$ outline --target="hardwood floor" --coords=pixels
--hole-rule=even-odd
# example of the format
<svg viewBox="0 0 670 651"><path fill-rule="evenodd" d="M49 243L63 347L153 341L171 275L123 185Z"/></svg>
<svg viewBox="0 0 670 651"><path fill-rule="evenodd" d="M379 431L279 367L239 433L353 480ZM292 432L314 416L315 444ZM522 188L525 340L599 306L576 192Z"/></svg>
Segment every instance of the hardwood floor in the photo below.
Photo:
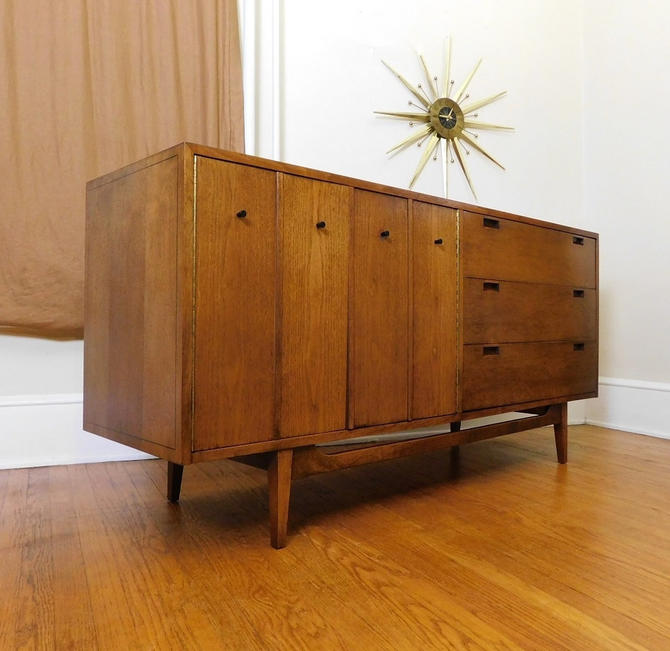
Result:
<svg viewBox="0 0 670 651"><path fill-rule="evenodd" d="M165 501L166 464L160 460L0 471L0 649L444 649L448 648L599 649L670 649L670 441L588 426L571 427L568 466L557 465L551 427L462 447L458 469L450 466L450 452L391 461L294 482L288 547L278 552L268 545L266 473L228 461L186 467L180 505Z"/></svg>

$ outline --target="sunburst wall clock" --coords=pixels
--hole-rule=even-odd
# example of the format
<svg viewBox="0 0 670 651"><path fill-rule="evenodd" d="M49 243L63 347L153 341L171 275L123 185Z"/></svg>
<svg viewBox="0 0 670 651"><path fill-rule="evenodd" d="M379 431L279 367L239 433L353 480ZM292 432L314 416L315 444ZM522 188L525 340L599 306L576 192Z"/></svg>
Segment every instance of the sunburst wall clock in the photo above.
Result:
<svg viewBox="0 0 670 651"><path fill-rule="evenodd" d="M478 143L478 130L500 130L513 131L512 127L504 126L478 121L478 110L497 101L507 94L503 91L477 101L471 101L467 90L482 62L481 58L460 86L454 92L454 82L451 78L451 39L447 40L442 84L438 84L438 77L431 74L422 55L417 55L427 83L414 85L385 61L381 61L400 81L415 98L407 103L420 111L374 111L380 115L409 121L410 126L418 126L417 131L391 148L386 154L395 154L415 144L424 148L417 167L409 185L413 187L432 156L437 161L438 147L441 147L445 197L448 196L448 165L456 160L465 177L475 200L477 197L466 160L472 148L504 170L504 166Z"/></svg>

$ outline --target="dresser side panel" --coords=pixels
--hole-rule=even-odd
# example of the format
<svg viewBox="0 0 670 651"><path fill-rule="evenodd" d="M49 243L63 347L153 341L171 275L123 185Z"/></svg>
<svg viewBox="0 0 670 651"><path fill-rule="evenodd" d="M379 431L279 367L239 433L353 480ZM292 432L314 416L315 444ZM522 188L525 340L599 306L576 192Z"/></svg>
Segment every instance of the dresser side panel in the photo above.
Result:
<svg viewBox="0 0 670 651"><path fill-rule="evenodd" d="M87 191L85 320L84 355L84 426L91 431L153 453L159 452L171 458L175 457L178 429L177 360L177 249L180 190L180 157L176 154L126 174L113 177L108 183L90 184Z"/></svg>

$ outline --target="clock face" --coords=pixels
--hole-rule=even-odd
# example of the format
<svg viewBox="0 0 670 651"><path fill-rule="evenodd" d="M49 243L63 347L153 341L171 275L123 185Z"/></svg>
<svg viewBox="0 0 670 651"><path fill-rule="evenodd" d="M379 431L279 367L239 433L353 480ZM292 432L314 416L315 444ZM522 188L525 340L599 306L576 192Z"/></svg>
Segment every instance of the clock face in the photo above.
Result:
<svg viewBox="0 0 670 651"><path fill-rule="evenodd" d="M478 110L505 96L505 91L478 101L471 101L467 89L480 64L480 60L459 88L454 91L454 81L450 79L451 59L451 46L449 41L446 57L444 78L439 86L437 76L431 76L423 57L419 55L420 64L424 72L427 83L414 85L383 60L384 65L395 75L413 96L409 103L416 111L374 111L380 115L408 120L411 127L417 127L414 133L386 152L392 154L415 144L425 148L409 186L413 187L432 155L437 161L437 149L440 144L443 160L445 195L447 195L448 164L457 161L476 200L476 194L465 159L473 149L503 169L502 165L478 143L478 130L513 130L508 127L477 121Z"/></svg>
<svg viewBox="0 0 670 651"><path fill-rule="evenodd" d="M440 124L447 130L451 130L456 126L457 122L457 118L454 112L453 108L443 107L438 111L438 116Z"/></svg>
<svg viewBox="0 0 670 651"><path fill-rule="evenodd" d="M430 105L428 111L430 118L430 124L438 135L442 138L450 139L457 138L463 130L465 121L463 112L458 104L454 100L447 98L439 98Z"/></svg>

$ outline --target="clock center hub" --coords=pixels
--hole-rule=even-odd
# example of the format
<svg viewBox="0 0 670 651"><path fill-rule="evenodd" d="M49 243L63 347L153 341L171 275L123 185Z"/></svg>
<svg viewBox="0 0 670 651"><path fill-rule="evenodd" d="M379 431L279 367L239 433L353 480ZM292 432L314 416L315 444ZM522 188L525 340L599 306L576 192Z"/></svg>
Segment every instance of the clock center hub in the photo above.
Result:
<svg viewBox="0 0 670 651"><path fill-rule="evenodd" d="M454 100L447 98L439 98L429 107L430 121L431 125L440 137L452 139L458 137L464 127L464 116L460 107Z"/></svg>
<svg viewBox="0 0 670 651"><path fill-rule="evenodd" d="M453 108L444 107L440 109L438 114L439 120L443 127L447 129L452 129L457 123L457 119L454 113Z"/></svg>

